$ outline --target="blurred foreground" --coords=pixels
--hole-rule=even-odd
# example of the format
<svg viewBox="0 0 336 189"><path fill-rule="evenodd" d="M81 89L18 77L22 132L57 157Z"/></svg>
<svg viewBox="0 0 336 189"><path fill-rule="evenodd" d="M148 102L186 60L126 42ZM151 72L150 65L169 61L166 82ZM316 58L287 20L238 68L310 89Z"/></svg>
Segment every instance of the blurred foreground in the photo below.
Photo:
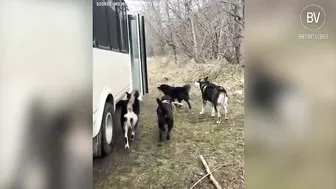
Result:
<svg viewBox="0 0 336 189"><path fill-rule="evenodd" d="M293 188L297 189L318 188L336 188L335 152L336 142L336 87L335 83L336 75L336 66L335 25L335 8L335 4L330 1L264 1L258 0L251 2L247 2L247 21L246 36L247 40L245 45L246 59L246 102L245 111L246 115L245 126L246 154L245 158L246 178L246 187L254 189L274 189ZM327 17L326 23L320 30L312 32L304 28L300 22L300 13L303 8L312 3L319 5L325 10ZM328 33L329 40L298 40L298 33Z"/></svg>
<svg viewBox="0 0 336 189"><path fill-rule="evenodd" d="M79 1L21 1L15 0L2 3L0 33L1 48L0 79L0 102L1 106L0 129L0 149L1 153L0 170L0 189L39 189L50 188L79 189L92 188L92 135L91 128L92 120L91 91L92 75L91 21L91 3Z"/></svg>

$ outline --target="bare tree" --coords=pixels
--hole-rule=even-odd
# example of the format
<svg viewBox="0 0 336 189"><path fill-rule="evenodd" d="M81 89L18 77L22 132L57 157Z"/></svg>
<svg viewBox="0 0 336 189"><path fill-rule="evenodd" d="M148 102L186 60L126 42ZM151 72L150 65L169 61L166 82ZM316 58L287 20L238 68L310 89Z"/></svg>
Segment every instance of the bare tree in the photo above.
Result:
<svg viewBox="0 0 336 189"><path fill-rule="evenodd" d="M153 54L165 55L169 55L173 54L176 63L179 56L185 56L198 62L204 62L211 59L215 59L220 60L225 59L230 63L242 64L243 60L244 18L244 10L245 0L240 0L163 0L143 4L142 13L145 14L149 33L153 35L148 42L148 48L151 49Z"/></svg>

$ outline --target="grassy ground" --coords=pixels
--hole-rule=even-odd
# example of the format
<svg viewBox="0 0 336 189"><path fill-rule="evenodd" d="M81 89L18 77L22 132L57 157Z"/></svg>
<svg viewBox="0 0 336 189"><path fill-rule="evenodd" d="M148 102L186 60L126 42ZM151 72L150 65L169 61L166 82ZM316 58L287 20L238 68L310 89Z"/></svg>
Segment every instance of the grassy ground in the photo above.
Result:
<svg viewBox="0 0 336 189"><path fill-rule="evenodd" d="M127 188L142 189L182 189L189 188L205 174L204 170L198 155L203 155L211 169L221 164L223 166L214 172L214 176L223 188L244 188L243 178L244 160L244 99L242 95L234 93L238 90L243 90L243 70L240 66L210 64L201 65L191 64L176 66L162 60L149 59L148 69L149 73L149 87L150 93L145 96L141 108L141 118L139 131L135 141L130 144L131 150L127 151L123 149L123 137L118 136L116 147L111 155L103 159L94 159L94 188L119 189ZM160 148L158 144L158 128L156 124L156 109L157 105L154 99L161 96L156 88L157 83L168 83L177 86L187 83L191 83L201 77L207 75L216 83L220 84L228 89L230 99L228 120L216 125L216 118L210 116L211 106L206 106L206 114L199 115L201 105L200 92L197 87L192 87L191 94L191 101L192 109L190 110L185 106L176 110L175 115L175 127L173 128L171 141L166 141ZM214 188L206 178L193 188L202 189Z"/></svg>

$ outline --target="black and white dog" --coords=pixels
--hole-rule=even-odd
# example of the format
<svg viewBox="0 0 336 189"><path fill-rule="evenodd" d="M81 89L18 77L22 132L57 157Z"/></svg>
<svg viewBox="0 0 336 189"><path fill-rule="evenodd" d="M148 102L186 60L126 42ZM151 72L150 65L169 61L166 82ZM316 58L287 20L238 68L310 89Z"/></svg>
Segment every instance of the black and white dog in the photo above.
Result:
<svg viewBox="0 0 336 189"><path fill-rule="evenodd" d="M217 113L218 119L217 123L221 123L221 117L220 110L221 106L224 110L224 116L227 121L227 114L228 110L227 109L229 98L226 90L221 86L219 86L210 82L206 76L203 80L201 79L195 82L195 85L200 87L203 102L202 107L200 114L204 114L204 109L207 101L211 102L211 103L213 107L211 116L215 116L216 112Z"/></svg>
<svg viewBox="0 0 336 189"><path fill-rule="evenodd" d="M135 134L138 123L140 111L139 95L139 91L138 90L134 90L130 93L126 93L126 98L127 99L122 102L121 116L121 124L125 139L125 149L129 148L129 143L128 136L129 130L131 133L130 140L134 140L135 138Z"/></svg>
<svg viewBox="0 0 336 189"><path fill-rule="evenodd" d="M165 95L161 97L161 101L158 97L156 100L158 104L157 111L158 120L159 134L159 140L160 142L159 144L160 146L163 139L163 136L165 132L165 127L167 124L168 130L166 137L167 140L170 140L170 133L174 125L173 110L172 98L168 95Z"/></svg>
<svg viewBox="0 0 336 189"><path fill-rule="evenodd" d="M190 110L191 108L191 106L189 102L190 96L189 98L189 93L191 86L188 84L185 85L181 87L175 87L165 84L162 84L156 88L158 89L166 95L169 95L172 99L173 103L178 105L181 106L183 105L182 100L186 101L189 107ZM173 101L178 100L178 103Z"/></svg>

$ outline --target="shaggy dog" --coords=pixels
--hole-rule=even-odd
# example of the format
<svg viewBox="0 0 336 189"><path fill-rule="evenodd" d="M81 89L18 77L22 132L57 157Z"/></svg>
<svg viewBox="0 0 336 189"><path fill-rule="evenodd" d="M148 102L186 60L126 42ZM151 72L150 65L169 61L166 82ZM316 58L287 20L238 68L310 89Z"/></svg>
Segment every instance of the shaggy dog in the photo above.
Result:
<svg viewBox="0 0 336 189"><path fill-rule="evenodd" d="M204 110L207 100L211 103L213 107L211 116L215 116L216 112L218 118L217 123L221 123L221 117L220 110L221 106L224 110L225 119L227 120L227 109L229 98L227 92L224 88L224 87L211 83L208 79L208 77L205 77L202 81L202 78L195 82L195 85L200 87L203 102L202 107L200 114L204 114Z"/></svg>
<svg viewBox="0 0 336 189"><path fill-rule="evenodd" d="M166 137L166 140L170 140L170 133L174 125L173 110L172 98L168 95L164 95L161 99L157 98L156 100L158 104L157 111L158 120L159 134L159 141L160 141L159 145L161 145L162 140L163 142L163 138L165 131L165 127L167 124L168 129Z"/></svg>

